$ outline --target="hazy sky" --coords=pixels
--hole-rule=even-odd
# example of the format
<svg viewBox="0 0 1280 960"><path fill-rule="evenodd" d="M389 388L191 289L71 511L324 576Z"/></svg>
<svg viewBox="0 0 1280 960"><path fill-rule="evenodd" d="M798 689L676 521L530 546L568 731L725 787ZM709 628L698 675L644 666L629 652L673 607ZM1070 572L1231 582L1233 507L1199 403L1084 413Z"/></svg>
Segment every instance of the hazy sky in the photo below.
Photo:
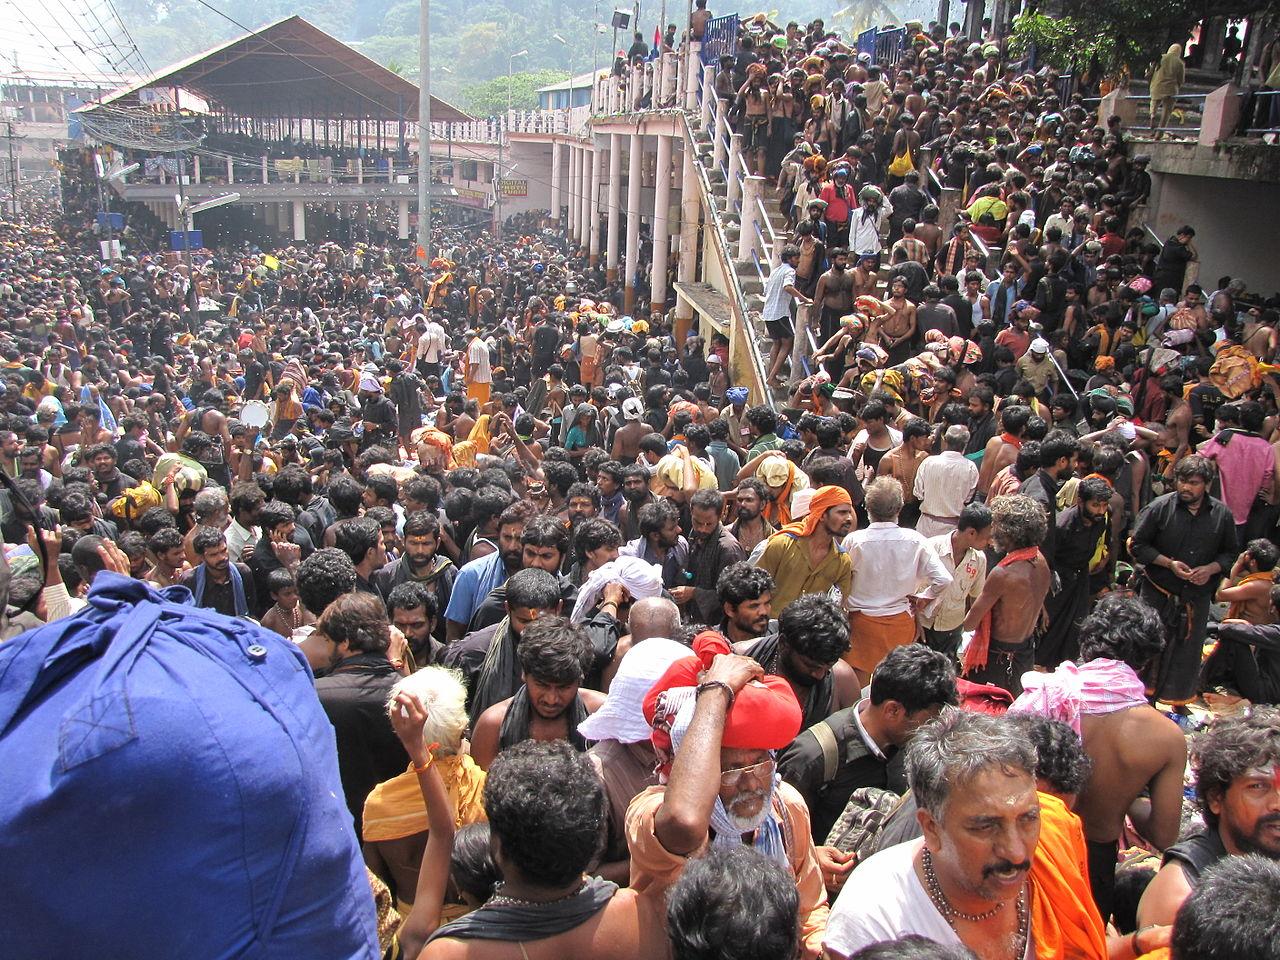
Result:
<svg viewBox="0 0 1280 960"><path fill-rule="evenodd" d="M8 75L27 73L38 76L52 72L79 76L84 79L136 74L144 69L139 58L133 55L107 0L0 0L0 20L6 27L0 40L0 73Z"/></svg>

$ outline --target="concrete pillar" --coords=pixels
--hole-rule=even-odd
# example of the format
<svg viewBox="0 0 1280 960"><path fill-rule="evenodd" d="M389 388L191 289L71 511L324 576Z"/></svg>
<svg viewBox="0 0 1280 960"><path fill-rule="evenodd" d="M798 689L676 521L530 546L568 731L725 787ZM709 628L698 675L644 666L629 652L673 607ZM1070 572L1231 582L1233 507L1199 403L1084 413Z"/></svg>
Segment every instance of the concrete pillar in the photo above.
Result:
<svg viewBox="0 0 1280 960"><path fill-rule="evenodd" d="M293 224L293 240L305 243L306 237L305 212L305 203L301 200L292 200Z"/></svg>
<svg viewBox="0 0 1280 960"><path fill-rule="evenodd" d="M621 220L620 208L621 200L621 170L622 136L612 132L609 136L609 173L607 214L606 275L610 282L616 281L619 255L619 239Z"/></svg>
<svg viewBox="0 0 1280 960"><path fill-rule="evenodd" d="M575 143L569 143L568 148L568 181L566 190L568 205L568 235L571 239L577 236L577 215L581 209L581 205L577 201L577 166L579 162L581 152Z"/></svg>
<svg viewBox="0 0 1280 960"><path fill-rule="evenodd" d="M628 170L627 221L624 284L624 309L630 314L634 308L635 298L634 282L638 266L639 254L640 197L641 175L641 137L637 132L630 135Z"/></svg>
<svg viewBox="0 0 1280 960"><path fill-rule="evenodd" d="M269 183L268 160L266 155L261 156L261 179L264 184Z"/></svg>
<svg viewBox="0 0 1280 960"><path fill-rule="evenodd" d="M592 137L590 194L588 219L590 264L594 266L598 263L600 252L601 217L600 213L601 203L600 199L603 168L603 153Z"/></svg>
<svg viewBox="0 0 1280 960"><path fill-rule="evenodd" d="M1213 91L1206 96L1202 111L1202 122L1198 137L1198 143L1202 146L1213 147L1218 141L1233 136L1240 120L1241 102L1240 89L1233 83L1226 83ZM1216 56L1221 59L1221 50Z"/></svg>
<svg viewBox="0 0 1280 960"><path fill-rule="evenodd" d="M400 199L397 204L398 224L398 239L406 241L409 237L409 203L408 199Z"/></svg>
<svg viewBox="0 0 1280 960"><path fill-rule="evenodd" d="M1122 84L1103 97L1099 103L1097 115L1099 125L1105 126L1112 115L1119 116L1126 127L1131 126L1136 121L1138 101L1127 99L1130 90L1127 84Z"/></svg>
<svg viewBox="0 0 1280 960"><path fill-rule="evenodd" d="M232 157L228 156L226 160L226 167L227 183L230 185L235 183L234 160Z"/></svg>
<svg viewBox="0 0 1280 960"><path fill-rule="evenodd" d="M685 110L692 111L698 107L698 101L699 85L701 81L700 58L701 41L691 41L686 44L686 55L683 68L682 79L682 94Z"/></svg>
<svg viewBox="0 0 1280 960"><path fill-rule="evenodd" d="M722 99L715 99L715 113L713 129L713 164L715 169L721 169L726 167L728 139L728 103Z"/></svg>
<svg viewBox="0 0 1280 960"><path fill-rule="evenodd" d="M559 140L554 140L552 144L551 176L550 185L550 210L552 221L558 226L561 221L561 167L562 163L561 150L561 144Z"/></svg>
<svg viewBox="0 0 1280 960"><path fill-rule="evenodd" d="M666 107L677 105L678 74L679 70L680 55L674 51L661 54L661 61L663 65L661 76L661 84L658 89L661 99L661 106ZM655 94L655 101L659 96Z"/></svg>
<svg viewBox="0 0 1280 960"><path fill-rule="evenodd" d="M679 256L677 278L680 283L691 283L696 280L699 224L701 209L701 203L692 142L686 141L683 149L681 196L681 219L679 235ZM678 347L682 348L691 326L694 312L692 305L686 300L677 299L674 335Z"/></svg>
<svg viewBox="0 0 1280 960"><path fill-rule="evenodd" d="M756 235L756 225L758 217L759 201L763 194L763 184L767 181L760 177L746 177L743 185L741 221L737 260L746 263L752 262L752 253L759 249Z"/></svg>
<svg viewBox="0 0 1280 960"><path fill-rule="evenodd" d="M714 94L714 78L715 68L709 65L702 68L702 78L701 129L705 131L711 129L713 124L716 101Z"/></svg>
<svg viewBox="0 0 1280 960"><path fill-rule="evenodd" d="M577 236L580 247L586 251L592 226L590 222L590 199L591 168L594 155L594 150L585 145L580 148L579 180L577 186L578 191L579 215Z"/></svg>
<svg viewBox="0 0 1280 960"><path fill-rule="evenodd" d="M201 157L197 154L193 155L192 182L197 185L202 183L201 166Z"/></svg>
<svg viewBox="0 0 1280 960"><path fill-rule="evenodd" d="M670 240L670 220L673 138L664 134L657 137L657 160L655 174L655 200L653 224L653 253L651 283L651 312L657 314L664 313L667 296L667 269Z"/></svg>
<svg viewBox="0 0 1280 960"><path fill-rule="evenodd" d="M732 212L735 203L741 199L742 193L741 179L744 174L744 159L742 150L743 142L743 136L739 133L732 133L730 137L728 160L727 186L727 212Z"/></svg>

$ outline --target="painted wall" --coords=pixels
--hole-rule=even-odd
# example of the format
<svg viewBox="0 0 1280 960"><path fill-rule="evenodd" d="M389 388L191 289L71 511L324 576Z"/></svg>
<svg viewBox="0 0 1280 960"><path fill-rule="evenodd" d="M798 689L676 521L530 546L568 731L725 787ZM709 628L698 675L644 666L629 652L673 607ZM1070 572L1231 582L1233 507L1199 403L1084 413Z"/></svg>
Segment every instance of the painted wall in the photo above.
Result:
<svg viewBox="0 0 1280 960"><path fill-rule="evenodd" d="M1280 290L1280 259L1276 255L1274 244L1277 214L1280 210L1280 184L1174 174L1154 174L1151 209L1147 221L1149 226L1164 240L1185 223L1196 229L1195 245L1201 256L1199 275L1201 285L1208 291L1212 290L1218 278L1227 275L1244 279L1251 291L1269 295Z"/></svg>

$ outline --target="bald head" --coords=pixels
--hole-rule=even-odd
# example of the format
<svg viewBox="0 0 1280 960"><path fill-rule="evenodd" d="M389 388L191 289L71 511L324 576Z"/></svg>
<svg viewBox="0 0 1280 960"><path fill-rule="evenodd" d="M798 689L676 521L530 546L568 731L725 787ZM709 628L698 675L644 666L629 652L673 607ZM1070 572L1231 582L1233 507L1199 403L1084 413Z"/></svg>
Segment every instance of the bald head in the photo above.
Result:
<svg viewBox="0 0 1280 960"><path fill-rule="evenodd" d="M673 601L662 597L637 600L631 607L629 618L630 631L633 645L653 637L674 638L678 632L680 621L679 609Z"/></svg>

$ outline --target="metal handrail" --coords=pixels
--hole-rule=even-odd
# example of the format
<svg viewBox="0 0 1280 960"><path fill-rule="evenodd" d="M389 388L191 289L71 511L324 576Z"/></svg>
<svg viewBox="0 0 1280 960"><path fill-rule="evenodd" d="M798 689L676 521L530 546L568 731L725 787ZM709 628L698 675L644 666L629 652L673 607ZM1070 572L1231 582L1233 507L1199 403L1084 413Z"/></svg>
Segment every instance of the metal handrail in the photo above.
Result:
<svg viewBox="0 0 1280 960"><path fill-rule="evenodd" d="M718 241L711 245L716 251L721 269L732 292L731 311L735 311L746 341L745 345L752 365L756 373L764 401L772 410L777 408L768 383L768 373L747 318L746 297L734 267L730 245L715 209L711 187L706 168L700 163L695 162L694 167L698 181L703 207L709 211L709 220ZM680 120L684 127L686 143L694 143L694 134L688 113L681 111Z"/></svg>
<svg viewBox="0 0 1280 960"><path fill-rule="evenodd" d="M762 241L769 254L771 264L777 252L778 239L768 215L761 197L757 197L757 211L758 215L757 224L758 229L762 222L765 228L760 233Z"/></svg>

